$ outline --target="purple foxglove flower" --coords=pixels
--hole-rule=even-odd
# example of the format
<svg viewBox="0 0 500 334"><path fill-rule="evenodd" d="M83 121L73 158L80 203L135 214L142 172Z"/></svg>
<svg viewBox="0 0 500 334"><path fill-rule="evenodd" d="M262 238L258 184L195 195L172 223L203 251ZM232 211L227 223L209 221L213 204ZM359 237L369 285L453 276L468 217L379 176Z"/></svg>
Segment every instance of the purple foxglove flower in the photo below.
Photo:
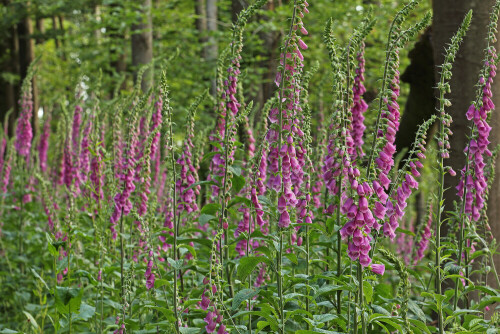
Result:
<svg viewBox="0 0 500 334"><path fill-rule="evenodd" d="M47 155L49 143L50 129L50 124L51 118L47 117L45 120L43 128L38 147L39 158L39 162L40 168L42 172L46 172L47 168Z"/></svg>
<svg viewBox="0 0 500 334"><path fill-rule="evenodd" d="M372 272L379 275L383 275L385 271L385 266L382 264L372 264L370 269L371 269Z"/></svg>
<svg viewBox="0 0 500 334"><path fill-rule="evenodd" d="M25 157L27 162L29 156L32 143L33 135L32 127L31 122L33 115L33 111L32 88L30 83L28 88L23 91L20 104L21 104L21 111L17 122L16 133L15 147L19 154L20 155Z"/></svg>

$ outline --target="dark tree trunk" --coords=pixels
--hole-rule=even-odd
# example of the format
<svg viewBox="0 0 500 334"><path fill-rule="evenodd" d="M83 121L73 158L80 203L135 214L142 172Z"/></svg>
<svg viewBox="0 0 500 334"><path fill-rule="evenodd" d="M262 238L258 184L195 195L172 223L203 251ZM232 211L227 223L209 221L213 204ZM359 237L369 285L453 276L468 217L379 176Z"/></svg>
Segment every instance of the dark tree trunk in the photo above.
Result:
<svg viewBox="0 0 500 334"><path fill-rule="evenodd" d="M419 127L423 122L430 118L435 111L436 100L434 93L435 82L434 69L433 49L431 42L431 29L429 28L421 37L409 54L411 62L404 72L401 77L401 81L410 84L410 90L401 120L400 129L397 134L395 143L398 152L405 150L407 153L401 161L404 161L408 153L414 140ZM416 197L417 224L420 224L426 215L426 200L419 191Z"/></svg>
<svg viewBox="0 0 500 334"><path fill-rule="evenodd" d="M484 49L486 45L487 28L489 20L489 13L495 0L472 1L468 0L433 0L434 15L433 32L434 56L435 64L442 64L444 56L443 51L450 41L451 36L455 33L468 10L473 8L473 16L470 28L453 65L453 76L450 83L451 87L451 93L447 95L453 105L447 109L453 118L451 129L454 133L450 138L451 149L450 158L446 162L458 173L463 167L465 163L464 149L466 144L470 125L465 116L468 107L475 98L475 89L484 56ZM500 241L500 161L497 161L496 167L497 171L497 176L489 197L488 209L488 216L495 238ZM459 178L446 175L444 187L448 189L445 193L445 210L451 210L454 200L458 201L455 188L458 183ZM500 119L499 115L496 111L491 114L492 131L490 139L492 148L499 143ZM500 107L500 85L497 79L492 87L493 95L493 102ZM496 286L495 279L491 273L489 282L490 286ZM500 269L500 255L495 258L496 267ZM443 232L446 236L447 229L443 225Z"/></svg>
<svg viewBox="0 0 500 334"><path fill-rule="evenodd" d="M0 69L2 73L10 73L15 74L19 73L18 43L16 26L11 26L8 30L3 32L5 34L4 38L0 39L0 58L3 60L0 64ZM3 124L6 115L9 110L14 110L14 115L18 109L17 105L19 84L0 77L0 122ZM9 136L13 135L14 116L9 118L9 126L7 127Z"/></svg>
<svg viewBox="0 0 500 334"><path fill-rule="evenodd" d="M52 27L53 33L55 36L54 38L56 50L60 48L60 43L58 35L57 19L54 15L52 18Z"/></svg>
<svg viewBox="0 0 500 334"><path fill-rule="evenodd" d="M207 21L206 4L206 0L196 0L195 7L195 13L197 17L196 20L196 29L198 30L199 42L202 46L202 53L201 57L206 60L207 53L206 49L207 35L206 37L207 31Z"/></svg>
<svg viewBox="0 0 500 334"><path fill-rule="evenodd" d="M33 30L32 22L26 10L26 15L17 26L19 43L19 74L22 82L26 76L28 69L34 58L34 43L32 38ZM32 83L33 109L33 117L32 122L33 128L35 133L38 128L38 119L37 114L39 106L38 90L36 84L36 76L33 76Z"/></svg>
<svg viewBox="0 0 500 334"><path fill-rule="evenodd" d="M134 67L135 74L134 75L135 81L137 78L137 73L141 66L150 63L153 57L153 39L152 41L153 32L151 14L151 0L142 0L141 5L141 14L138 18L136 24L132 25L132 34L131 38L132 46L132 63ZM150 69L144 73L141 84L142 91L145 92L152 86L152 75L153 71Z"/></svg>
<svg viewBox="0 0 500 334"><path fill-rule="evenodd" d="M206 59L209 65L214 69L212 77L211 82L210 92L212 96L216 96L216 79L215 70L217 66L218 48L217 39L215 38L215 34L217 31L217 21L218 17L217 12L217 0L206 0L207 27L208 37L208 41L206 49Z"/></svg>
<svg viewBox="0 0 500 334"><path fill-rule="evenodd" d="M248 6L248 5L247 1L243 0L232 0L231 5L232 23L236 22L237 18L239 13Z"/></svg>

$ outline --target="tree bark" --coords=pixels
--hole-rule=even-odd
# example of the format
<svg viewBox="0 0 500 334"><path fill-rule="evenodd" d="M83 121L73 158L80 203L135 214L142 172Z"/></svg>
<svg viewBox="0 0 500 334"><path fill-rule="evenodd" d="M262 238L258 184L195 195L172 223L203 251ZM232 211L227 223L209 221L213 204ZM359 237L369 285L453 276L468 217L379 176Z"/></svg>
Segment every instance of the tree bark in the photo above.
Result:
<svg viewBox="0 0 500 334"><path fill-rule="evenodd" d="M463 18L469 9L473 9L473 15L470 28L459 51L453 67L453 75L450 82L451 88L451 93L447 95L453 105L447 109L453 118L451 129L453 134L450 138L451 152L447 162L457 173L457 177L445 176L444 186L446 190L445 195L445 211L453 209L453 201L460 201L455 192L459 177L459 172L465 165L465 158L464 150L467 140L470 124L465 115L470 104L475 98L476 89L475 88L483 62L489 16L494 0L473 1L469 0L433 0L433 7L434 12L433 31L434 57L436 66L442 64L444 57L444 49L448 44L452 36L457 30ZM488 208L488 216L495 238L500 241L500 161L496 160L496 167L497 175L489 197ZM490 124L493 128L490 137L490 149L494 147L499 143L500 119L498 112L494 111L491 116ZM492 88L494 105L500 106L500 84L497 77ZM488 282L490 286L496 286L495 279L491 273ZM500 269L500 256L496 255L495 260L496 267ZM447 229L444 225L442 235L446 235ZM498 42L496 46L498 51Z"/></svg>
<svg viewBox="0 0 500 334"><path fill-rule="evenodd" d="M198 31L199 41L200 45L202 45L202 59L206 59L207 55L206 46L207 38L206 33L207 35L207 21L206 4L206 0L196 0L195 9L195 13L197 17L196 20L196 27Z"/></svg>
<svg viewBox="0 0 500 334"><path fill-rule="evenodd" d="M217 67L218 47L217 40L215 34L217 31L217 0L206 0L207 27L208 37L208 43L206 49L206 58L208 63L210 67L214 69L211 82L210 92L212 96L216 96L216 78L215 71Z"/></svg>
<svg viewBox="0 0 500 334"><path fill-rule="evenodd" d="M21 84L27 74L28 69L35 57L34 52L34 42L32 38L33 32L32 20L29 16L27 8L27 4L25 10L25 16L17 26L19 43L19 65ZM38 90L36 84L36 76L33 76L32 83L33 111L32 125L35 133L38 129L38 119L37 115L39 106Z"/></svg>
<svg viewBox="0 0 500 334"><path fill-rule="evenodd" d="M401 121L400 127L397 133L395 142L398 153L407 149L405 156L401 159L401 162L406 159L413 143L419 127L423 122L430 118L435 111L436 99L434 93L435 84L433 50L431 42L431 29L429 28L420 38L411 51L409 52L410 64L401 76L401 81L410 84L410 91L405 106ZM419 190L416 195L416 222L417 226L425 220L426 214L427 200Z"/></svg>
<svg viewBox="0 0 500 334"><path fill-rule="evenodd" d="M132 25L132 34L131 38L132 46L132 63L134 67L135 74L134 75L135 80L137 80L137 74L141 66L150 63L153 57L153 33L151 13L151 0L142 0L141 5L140 17L134 25ZM152 85L152 69L148 69L144 74L141 83L141 88L143 92L147 92Z"/></svg>
<svg viewBox="0 0 500 334"><path fill-rule="evenodd" d="M14 25L4 32L5 36L0 41L0 58L3 60L0 65L0 69L2 73L19 74L18 42L16 26ZM4 122L7 112L12 109L14 110L14 116L18 108L17 103L19 95L18 90L20 86L18 82L9 81L0 76L0 122ZM9 124L7 128L9 136L12 136L14 132L14 117L9 117Z"/></svg>

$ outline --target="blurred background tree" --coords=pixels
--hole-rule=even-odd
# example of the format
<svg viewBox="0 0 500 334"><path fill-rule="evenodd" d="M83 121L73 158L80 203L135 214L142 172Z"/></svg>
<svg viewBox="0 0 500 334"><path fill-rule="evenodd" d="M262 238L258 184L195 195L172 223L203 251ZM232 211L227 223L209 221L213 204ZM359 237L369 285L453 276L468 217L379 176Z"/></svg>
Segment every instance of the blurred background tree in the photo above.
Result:
<svg viewBox="0 0 500 334"><path fill-rule="evenodd" d="M0 120L10 108L16 113L20 86L28 65L35 57L40 56L35 85L40 93L35 92L35 111L52 110L54 105L65 99L71 100L75 86L80 85L84 94L92 93L92 88L97 79L99 71L103 72L101 96L111 98L117 86L124 93L130 90L139 66L154 60L150 73L144 77L142 88L147 89L159 75L159 69L164 67L167 59L178 53L167 67L174 104L194 97L209 86L214 94L217 55L228 45L232 23L240 10L248 5L249 0L152 0L130 1L106 0L2 0L0 4ZM365 0L352 0L346 1L322 0L311 2L311 14L308 18L310 30L311 62L319 60L323 69L312 81L312 101L319 105L329 105L329 74L327 56L321 41L324 24L329 17L334 17L339 41L343 42L372 5L378 22L367 42L367 75L368 99L374 99L378 85L376 81L381 71L384 40L390 21L401 2L394 0L369 1ZM261 11L247 29L243 63L244 83L248 99L254 99L260 107L274 92L273 83L281 38L290 11L287 0L270 0L265 9ZM414 21L431 6L427 0L412 17ZM182 121L184 116L181 111L174 116ZM209 112L200 117L214 117ZM407 64L407 58L403 55L403 66ZM320 91L323 99L318 99Z"/></svg>

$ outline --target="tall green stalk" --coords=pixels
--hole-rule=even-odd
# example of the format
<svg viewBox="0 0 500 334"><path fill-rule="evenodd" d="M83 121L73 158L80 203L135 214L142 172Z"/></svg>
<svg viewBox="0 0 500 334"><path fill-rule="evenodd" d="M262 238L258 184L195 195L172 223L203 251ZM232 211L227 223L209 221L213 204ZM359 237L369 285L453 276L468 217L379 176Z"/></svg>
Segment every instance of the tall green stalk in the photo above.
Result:
<svg viewBox="0 0 500 334"><path fill-rule="evenodd" d="M176 318L175 325L176 333L179 333L179 321L177 300L178 290L177 281L178 273L177 268L178 254L177 249L178 227L178 223L180 219L178 219L176 210L177 206L176 189L176 185L177 181L176 176L176 167L173 137L172 119L170 103L168 96L168 88L166 78L166 72L162 72L162 76L161 85L163 97L163 105L165 117L168 128L168 144L170 151L170 158L172 177L172 185L173 189L172 193L173 199L173 234L173 257L176 265L174 266L173 289L173 305L175 320Z"/></svg>
<svg viewBox="0 0 500 334"><path fill-rule="evenodd" d="M451 42L446 51L444 63L443 62L438 88L440 93L439 100L439 129L438 140L442 141L446 141L445 136L445 125L451 124L451 117L445 111L445 107L451 105L450 101L445 98L445 95L450 89L449 81L452 75L451 70L456 54L470 24L472 16L472 9L466 15L457 33L452 37ZM445 170L444 159L446 152L444 144L439 153L438 161L439 185L437 201L436 224L436 229L435 236L436 240L435 265L436 274L435 285L436 293L442 296L441 261L441 231L443 208L444 180ZM442 302L437 303L439 333L444 334L444 326Z"/></svg>

